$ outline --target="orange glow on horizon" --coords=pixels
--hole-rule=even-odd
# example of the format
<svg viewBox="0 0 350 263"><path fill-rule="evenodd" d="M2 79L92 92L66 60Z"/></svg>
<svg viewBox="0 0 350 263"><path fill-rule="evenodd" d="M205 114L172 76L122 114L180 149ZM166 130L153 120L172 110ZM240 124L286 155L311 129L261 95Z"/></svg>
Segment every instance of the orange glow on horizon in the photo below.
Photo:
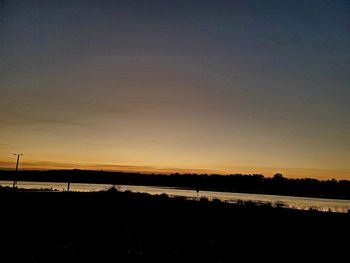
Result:
<svg viewBox="0 0 350 263"><path fill-rule="evenodd" d="M24 161L20 163L20 170L44 170L67 169L96 170L123 172L153 173L166 174L171 174L175 173L186 174L219 174L223 175L236 174L261 174L266 177L270 177L277 173L281 173L288 178L313 178L323 180L333 179L342 180L350 180L350 170L327 170L317 169L295 168L262 167L233 167L229 169L214 169L192 168L180 168L166 167L146 166L124 165L102 164L81 164L65 163L43 162L30 162ZM15 162L0 162L0 169L14 169Z"/></svg>

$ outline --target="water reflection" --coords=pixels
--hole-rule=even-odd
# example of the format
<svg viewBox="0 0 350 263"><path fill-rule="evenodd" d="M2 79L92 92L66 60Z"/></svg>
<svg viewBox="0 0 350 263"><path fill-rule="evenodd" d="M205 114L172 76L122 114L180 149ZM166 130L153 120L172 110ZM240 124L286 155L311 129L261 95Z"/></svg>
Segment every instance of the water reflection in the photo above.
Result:
<svg viewBox="0 0 350 263"><path fill-rule="evenodd" d="M323 211L346 212L350 210L350 200L329 199L298 197L273 195L238 193L207 191L199 191L198 196L200 198L206 198L210 200L217 199L227 202L248 201L263 203L269 203L275 206L284 206L290 208L301 209L305 210L312 209ZM170 196L179 196L197 200L197 194L195 190L180 189L165 187L146 186L124 185L118 185L118 189L121 191L126 191L139 192L153 194L166 194ZM18 182L18 188L33 189L47 189L61 191L67 191L67 183L30 182ZM86 192L106 190L110 188L112 185L102 184L91 184L71 183L70 188L71 191L75 191ZM12 186L12 181L0 181L0 186Z"/></svg>

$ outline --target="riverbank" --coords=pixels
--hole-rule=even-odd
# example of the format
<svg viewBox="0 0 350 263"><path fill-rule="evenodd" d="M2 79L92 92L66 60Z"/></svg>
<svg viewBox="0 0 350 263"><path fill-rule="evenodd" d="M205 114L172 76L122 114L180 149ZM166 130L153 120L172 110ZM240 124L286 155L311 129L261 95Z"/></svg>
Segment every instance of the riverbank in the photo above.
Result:
<svg viewBox="0 0 350 263"><path fill-rule="evenodd" d="M299 197L275 195L269 195L255 194L207 191L203 190L197 191L192 189L165 187L130 185L117 185L116 187L121 191L125 191L138 192L159 195L164 193L170 196L177 196L184 197L191 200L201 198L206 198L210 200L217 199L226 202L235 203L239 201L251 201L257 203L269 204L272 206L291 208L305 210L314 210L327 211L346 213L350 210L350 201L346 200L313 198L305 197ZM67 191L69 186L65 183L26 182L21 181L16 184L17 188L22 191L26 189L39 189L42 191L52 190L61 191ZM70 191L79 192L93 192L110 189L111 185L95 184L88 184L72 183L70 186ZM13 182L9 181L0 181L0 190L2 186L12 188Z"/></svg>
<svg viewBox="0 0 350 263"><path fill-rule="evenodd" d="M238 260L246 262L287 262L320 261L339 262L343 259L347 259L347 242L343 240L350 235L350 215L312 211L304 211L263 206L257 206L251 203L229 204L217 201L209 202L204 199L198 202L175 198L170 198L165 195L156 196L114 191L92 193L13 191L0 191L1 213L1 262L66 262L71 261L82 262L86 261L105 262L232 262Z"/></svg>

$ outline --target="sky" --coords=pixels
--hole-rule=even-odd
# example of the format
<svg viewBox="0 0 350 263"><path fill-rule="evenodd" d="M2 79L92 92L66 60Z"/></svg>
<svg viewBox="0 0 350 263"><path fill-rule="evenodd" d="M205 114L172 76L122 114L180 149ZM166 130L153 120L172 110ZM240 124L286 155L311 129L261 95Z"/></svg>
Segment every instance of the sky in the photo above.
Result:
<svg viewBox="0 0 350 263"><path fill-rule="evenodd" d="M174 1L33 1L1 0L0 8L0 168L15 168L15 153L23 153L20 169L45 169L72 168L151 172L245 173L260 173L269 176L281 171L286 177L301 177L350 179L350 1L269 1Z"/></svg>

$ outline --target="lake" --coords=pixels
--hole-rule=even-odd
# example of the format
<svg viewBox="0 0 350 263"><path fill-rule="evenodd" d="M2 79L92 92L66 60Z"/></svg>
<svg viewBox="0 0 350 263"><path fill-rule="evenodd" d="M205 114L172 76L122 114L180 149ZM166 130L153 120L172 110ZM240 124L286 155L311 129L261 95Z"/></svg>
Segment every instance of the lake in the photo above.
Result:
<svg viewBox="0 0 350 263"><path fill-rule="evenodd" d="M181 189L168 187L152 186L120 185L116 187L121 191L128 191L152 194L154 195L165 194L172 196L179 196L191 199L206 198L210 200L217 199L227 202L236 202L240 200L245 201L251 201L261 203L270 203L274 206L282 205L285 207L305 210L314 209L321 211L327 211L347 213L350 209L350 200L315 198L274 195L260 194L238 193L210 191L199 191L198 196L196 190L186 189ZM23 182L19 181L17 184L17 188L32 189L51 189L61 191L67 191L67 183L35 182ZM77 191L86 192L106 190L109 189L112 185L104 184L93 184L71 183L70 187L70 191ZM0 181L0 186L8 186L12 187L12 181Z"/></svg>

